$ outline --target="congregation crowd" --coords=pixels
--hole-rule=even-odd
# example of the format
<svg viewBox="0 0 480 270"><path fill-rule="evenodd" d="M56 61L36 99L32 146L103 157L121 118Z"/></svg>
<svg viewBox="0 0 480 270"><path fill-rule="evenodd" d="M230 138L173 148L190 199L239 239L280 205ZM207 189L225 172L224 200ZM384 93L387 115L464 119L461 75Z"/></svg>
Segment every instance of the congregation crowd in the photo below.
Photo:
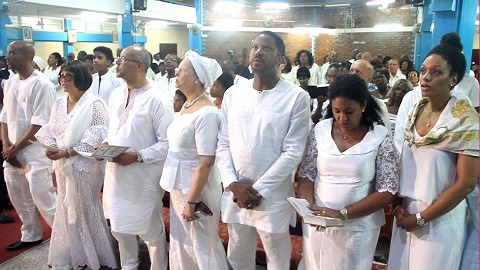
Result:
<svg viewBox="0 0 480 270"><path fill-rule="evenodd" d="M388 263L389 270L444 269L479 269L478 228L478 91L478 66L474 65L469 75L459 35L452 32L443 36L440 43L429 51L422 63L415 63L405 55L401 57L372 57L371 53L354 50L351 58L344 61L339 53L332 51L320 67L309 50L300 50L292 62L285 54L285 43L275 32L263 31L257 35L243 60L231 59L218 61L188 50L182 60L174 53L161 58L136 45L118 49L115 58L111 49L103 46L96 47L91 55L81 50L77 57L71 52L65 59L58 53L52 53L46 63L36 55L34 45L23 40L9 43L7 57L0 57L3 107L0 116L4 177L0 207L0 223L13 221L1 210L7 203L6 192L22 223L20 241L7 246L6 250L17 250L43 242L38 210L52 230L47 264L53 269L138 269L139 238L146 243L152 269L229 269L254 270L258 236L267 256L267 268L274 270L289 269L292 249L289 228L296 225L296 214L285 198L292 196L305 199L314 215L342 219L342 227L321 227L303 223L303 257L297 269L318 270L371 269L381 227L385 224L384 207L392 204L394 220ZM127 146L128 150L107 160L88 156L102 145ZM169 195L170 219L168 243L165 229L162 199L166 191ZM218 235L219 221L227 223L229 238L226 252ZM118 243L120 262L116 261L112 236Z"/></svg>

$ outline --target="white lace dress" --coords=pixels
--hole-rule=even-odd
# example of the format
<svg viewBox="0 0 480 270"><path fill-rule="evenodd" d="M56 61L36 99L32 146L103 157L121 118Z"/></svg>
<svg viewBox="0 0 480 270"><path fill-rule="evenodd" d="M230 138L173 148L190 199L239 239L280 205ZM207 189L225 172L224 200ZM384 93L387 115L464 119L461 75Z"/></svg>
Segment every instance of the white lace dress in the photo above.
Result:
<svg viewBox="0 0 480 270"><path fill-rule="evenodd" d="M83 157L79 157L73 165L75 179L74 194L76 217L75 223L69 225L66 206L64 202L66 190L65 179L60 170L65 163L66 159L61 159L54 162L57 183L58 201L51 237L48 262L54 269L69 269L73 267L87 265L93 269L99 269L101 265L116 268L117 266L113 251L110 232L105 220L100 199L100 192L104 177L101 167L104 163ZM65 149L65 129L81 103L86 101L83 95L77 105L71 112L67 114L67 96L58 99L53 106L49 124L42 127L36 135L40 142L46 145L56 145L60 148ZM77 151L90 152L103 141L107 134L108 116L106 111L101 103L97 101L93 105L93 118L92 125L87 129L82 138L73 148Z"/></svg>
<svg viewBox="0 0 480 270"><path fill-rule="evenodd" d="M392 142L385 127L377 125L365 135L362 141L342 152L339 151L332 137L332 130L333 120L330 118L317 123L309 140L299 176L311 180L314 184L314 204L335 209L341 209L366 197L375 191L397 193L399 181L397 161L398 157ZM360 218L345 220L343 227L334 227L317 229L308 225L304 225L303 250L303 260L298 269L330 270L335 269L371 269L373 257L379 234L380 227L385 223L383 208L375 213Z"/></svg>

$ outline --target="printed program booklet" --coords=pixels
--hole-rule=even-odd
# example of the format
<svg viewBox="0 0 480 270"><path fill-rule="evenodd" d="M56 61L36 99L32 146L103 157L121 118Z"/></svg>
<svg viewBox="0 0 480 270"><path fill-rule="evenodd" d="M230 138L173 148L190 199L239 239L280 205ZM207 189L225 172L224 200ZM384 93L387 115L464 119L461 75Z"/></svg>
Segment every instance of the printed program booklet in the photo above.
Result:
<svg viewBox="0 0 480 270"><path fill-rule="evenodd" d="M100 145L93 153L81 152L77 153L83 156L95 158L105 159L109 159L114 158L118 156L131 147L124 146L106 145Z"/></svg>
<svg viewBox="0 0 480 270"><path fill-rule="evenodd" d="M302 218L304 222L311 225L315 225L325 227L342 227L343 223L341 219L322 216L312 214L312 211L306 207L310 204L305 199L301 199L292 197L287 197L286 199L289 203Z"/></svg>

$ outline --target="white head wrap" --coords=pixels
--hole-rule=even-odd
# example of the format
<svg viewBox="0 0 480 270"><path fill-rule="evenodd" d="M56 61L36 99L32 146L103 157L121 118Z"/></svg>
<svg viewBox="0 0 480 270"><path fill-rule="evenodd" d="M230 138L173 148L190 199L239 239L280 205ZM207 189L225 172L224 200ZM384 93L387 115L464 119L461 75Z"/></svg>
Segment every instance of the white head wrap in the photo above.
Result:
<svg viewBox="0 0 480 270"><path fill-rule="evenodd" d="M39 68L40 70L41 71L45 69L46 65L45 61L40 57L38 56L34 56L33 60Z"/></svg>
<svg viewBox="0 0 480 270"><path fill-rule="evenodd" d="M216 60L209 58L201 56L195 51L187 51L184 56L191 62L194 69L200 81L203 85L205 89L206 89L213 85L213 82L222 74L222 70L219 64Z"/></svg>

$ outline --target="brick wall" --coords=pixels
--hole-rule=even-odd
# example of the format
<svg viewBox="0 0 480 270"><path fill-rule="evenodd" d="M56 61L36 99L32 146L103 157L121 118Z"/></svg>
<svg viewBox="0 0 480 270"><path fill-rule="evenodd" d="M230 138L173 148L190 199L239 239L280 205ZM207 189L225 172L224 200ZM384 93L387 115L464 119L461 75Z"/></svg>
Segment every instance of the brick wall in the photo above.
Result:
<svg viewBox="0 0 480 270"><path fill-rule="evenodd" d="M213 25L214 19L231 18L249 18L242 26L265 27L263 21L268 15L275 18L272 27L292 27L307 23L314 23L318 26L340 29L345 29L342 33L335 35L320 34L316 39L315 62L322 65L324 56L333 50L340 52L344 60L349 59L354 48L358 48L363 52L368 51L375 55L399 57L403 54L412 56L414 39L412 33L408 32L374 33L351 33L345 26L345 18L348 12L355 21L355 28L369 28L381 23L400 23L406 26L411 26L415 23L416 15L415 10L406 10L395 8L387 13L371 7L358 7L351 10L344 9L296 8L284 14L266 14L258 13L251 7L242 8L242 13L231 15L226 15L213 10L214 1L205 1L204 20L204 25ZM228 58L227 51L233 48L237 53L237 57L241 58L242 48L250 49L251 43L258 32L230 32L204 31L204 55L220 60ZM293 59L299 49L311 49L311 40L308 34L295 34L279 33L286 43L286 55Z"/></svg>

